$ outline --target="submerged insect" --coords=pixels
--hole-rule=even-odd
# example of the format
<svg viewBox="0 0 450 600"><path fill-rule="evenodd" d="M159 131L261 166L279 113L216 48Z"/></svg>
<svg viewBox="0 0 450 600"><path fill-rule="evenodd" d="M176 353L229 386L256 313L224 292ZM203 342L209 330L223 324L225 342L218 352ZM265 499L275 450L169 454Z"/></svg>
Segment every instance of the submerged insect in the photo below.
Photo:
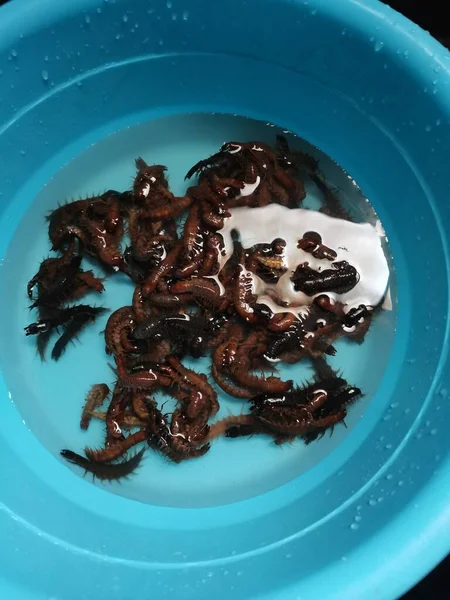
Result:
<svg viewBox="0 0 450 600"><path fill-rule="evenodd" d="M64 331L55 344L51 355L53 360L58 360L62 355L64 353L69 342L76 338L83 328L90 322L94 322L99 316L107 311L107 309L102 307L94 307L87 305L79 305L71 308L65 309L69 314L69 318L64 321Z"/></svg>
<svg viewBox="0 0 450 600"><path fill-rule="evenodd" d="M199 314L190 315L186 313L179 315L172 315L156 318L150 318L138 324L133 333L133 337L138 340L164 339L170 341L172 348L176 351L182 354L187 353L196 358L203 356L211 339L220 328L226 321L226 315L220 315L207 318Z"/></svg>
<svg viewBox="0 0 450 600"><path fill-rule="evenodd" d="M70 450L66 449L61 450L60 455L69 462L78 466L84 469L86 473L91 473L93 477L101 480L108 481L118 480L129 477L138 467L142 459L145 452L145 447L129 458L125 458L118 462L114 463L100 463L89 459Z"/></svg>
<svg viewBox="0 0 450 600"><path fill-rule="evenodd" d="M43 289L36 300L31 304L30 309L45 305L58 305L68 297L70 288L73 286L81 265L81 256L73 256L59 265L59 268L55 269L49 273L51 278L48 287ZM43 285L44 281L43 275L39 275L42 269L42 265L40 271L29 283L28 288L29 297L32 297L30 292L36 283Z"/></svg>
<svg viewBox="0 0 450 600"><path fill-rule="evenodd" d="M355 308L351 309L345 316L344 320L344 324L347 328L351 328L359 323L361 323L367 318L371 316L371 312L373 311L373 307L367 306L362 304Z"/></svg>
<svg viewBox="0 0 450 600"><path fill-rule="evenodd" d="M344 420L350 404L362 396L361 390L333 371L322 357L337 354L336 341L341 337L361 343L377 309L363 304L355 306L333 300L333 294L343 295L357 285L361 276L353 265L339 259L337 250L326 245L327 231L304 231L294 254L304 262L291 266L292 254L287 240L277 237L263 241L257 236L247 245L231 232L231 249L224 230L236 207L262 208L274 202L292 209L300 206L306 195L305 178L312 179L323 195L322 211L335 217L349 218L337 195L325 181L313 156L291 149L285 136L277 136L276 148L259 141L233 141L223 144L217 153L193 165L185 178L198 177L180 198L169 189L166 167L138 158L131 190L122 193L114 190L60 206L48 216L48 233L55 255L44 260L27 287L27 295L38 316L25 329L25 336L34 336L42 359L53 335L58 335L51 354L58 361L69 345L89 323L96 321L107 309L88 304L73 304L88 293L102 293L104 279L83 268L85 258L101 266L105 279L119 270L116 281L130 287L128 305L117 307L108 318L104 333L105 345L115 381L111 388L104 383L92 385L81 409L80 428L87 431L92 418L104 423L104 439L96 448L86 446L84 455L65 448L60 455L100 480L120 480L136 470L147 447L176 463L205 455L218 435L233 438L267 434L279 444L295 437L309 443ZM247 400L248 411L213 422L220 408L216 390L209 377L191 367L200 356L210 361L212 379L227 395ZM278 362L295 363L307 359L313 361L315 379L299 387L277 373ZM295 306L276 292L280 281L308 297L302 306ZM146 447L133 454L129 451L141 444ZM313 269L319 260L324 267Z"/></svg>
<svg viewBox="0 0 450 600"><path fill-rule="evenodd" d="M85 404L83 408L80 423L80 428L84 430L88 428L92 416L92 412L103 404L110 393L109 387L105 384L94 384L87 395Z"/></svg>
<svg viewBox="0 0 450 600"><path fill-rule="evenodd" d="M45 307L44 317L36 322L31 324L24 328L26 336L38 335L38 348L42 358L44 357L45 347L48 343L52 331L57 329L63 326L64 331L56 342L52 352L52 358L57 361L64 352L69 342L74 340L85 326L90 322L94 322L100 315L108 310L102 307L94 307L87 305L77 305L67 308ZM39 342L41 342L41 347L39 347ZM44 342L42 336L45 336Z"/></svg>
<svg viewBox="0 0 450 600"><path fill-rule="evenodd" d="M303 238L298 242L297 247L303 250L308 253L312 254L313 257L320 259L326 259L330 261L334 261L336 259L337 255L336 251L323 245L321 236L316 232L306 232L303 236Z"/></svg>
<svg viewBox="0 0 450 600"><path fill-rule="evenodd" d="M298 265L292 277L295 291L301 291L309 296L329 292L334 292L341 294L348 292L356 286L359 281L359 274L356 269L346 261L332 262L332 268L321 271L315 271L306 264Z"/></svg>
<svg viewBox="0 0 450 600"><path fill-rule="evenodd" d="M72 245L75 239L83 247L83 252L99 260L102 264L115 270L119 270L125 267L122 253L119 246L123 233L123 221L120 204L121 194L111 190L102 195L64 204L52 212L48 217L49 225L49 236L53 246L53 250L61 250Z"/></svg>
<svg viewBox="0 0 450 600"><path fill-rule="evenodd" d="M251 415L243 416L237 421L232 417L227 418L221 427L225 429L225 436L233 438L258 434L272 435L278 445L294 437L301 436L307 444L323 435L327 429L332 428L346 417L346 407L362 395L360 389L349 385L345 379L335 374L325 361L317 359L314 363L317 373L316 380L309 385L283 393L273 394L260 394L250 399L251 405Z"/></svg>
<svg viewBox="0 0 450 600"><path fill-rule="evenodd" d="M133 195L138 200L145 200L156 195L164 195L164 191L168 189L168 183L165 174L167 167L160 165L154 165L150 166L140 157L135 160L137 170L137 174L133 184Z"/></svg>
<svg viewBox="0 0 450 600"><path fill-rule="evenodd" d="M74 313L69 309L64 309L49 306L47 309L46 317L37 321L37 322L31 324L24 328L26 336L37 335L50 332L53 329L62 325L71 319Z"/></svg>

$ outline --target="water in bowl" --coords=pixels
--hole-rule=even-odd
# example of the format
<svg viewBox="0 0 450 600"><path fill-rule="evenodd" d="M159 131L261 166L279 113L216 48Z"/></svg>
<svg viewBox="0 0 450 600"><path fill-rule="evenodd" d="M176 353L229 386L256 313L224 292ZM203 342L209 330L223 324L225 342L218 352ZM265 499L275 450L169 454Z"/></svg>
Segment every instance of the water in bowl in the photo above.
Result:
<svg viewBox="0 0 450 600"><path fill-rule="evenodd" d="M7 286L11 311L3 327L9 343L2 348L2 367L11 397L26 424L48 450L58 456L61 447L81 451L86 446L100 446L103 438L103 424L94 421L87 432L80 431L79 418L85 395L91 384L103 382L113 385L115 377L104 349L103 333L107 315L83 333L58 363L38 359L34 340L24 336L23 329L31 320L26 294L26 284L36 271L41 260L51 253L44 216L59 203L112 189L124 190L130 188L135 171L134 160L141 155L147 162L167 165L171 190L181 196L186 190L185 174L195 162L212 154L227 140L258 140L273 144L277 133L283 133L293 148L305 151L317 158L328 183L339 189L340 197L356 221L376 223L376 213L351 177L328 157L304 141L269 124L229 115L192 115L186 114L147 122L119 131L93 145L59 170L37 196L19 225L5 257L1 277ZM112 492L147 503L183 507L209 506L233 502L266 492L289 481L307 471L326 457L349 435L374 397L386 367L394 339L396 315L395 274L387 242L385 248L391 271L390 286L393 309L379 314L362 346L342 340L337 342L337 355L329 361L333 366L342 370L348 382L361 388L366 396L349 410L346 426L336 426L334 433L307 446L299 440L278 448L265 436L234 440L218 439L205 457L175 465L151 451L147 452L138 472L125 482L102 485ZM112 310L131 303L133 284L119 273L106 279L104 295L86 298L86 302L102 305ZM309 365L303 364L280 367L280 376L301 382L313 376ZM245 411L245 402L219 394L221 410L217 418ZM307 184L306 207L317 208L320 204L320 194L313 184ZM210 361L186 361L187 365L206 372ZM82 477L82 471L74 467L74 471Z"/></svg>

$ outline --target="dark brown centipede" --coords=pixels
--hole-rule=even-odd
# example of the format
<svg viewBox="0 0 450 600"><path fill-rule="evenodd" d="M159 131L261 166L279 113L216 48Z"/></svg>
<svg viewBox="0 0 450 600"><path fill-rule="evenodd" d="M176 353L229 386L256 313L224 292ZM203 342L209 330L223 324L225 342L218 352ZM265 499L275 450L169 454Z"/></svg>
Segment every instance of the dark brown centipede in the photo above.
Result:
<svg viewBox="0 0 450 600"><path fill-rule="evenodd" d="M274 332L285 332L297 321L297 317L292 313L280 313L273 315L267 326L268 330Z"/></svg>
<svg viewBox="0 0 450 600"><path fill-rule="evenodd" d="M240 316L248 323L257 323L258 318L252 305L256 304L256 298L253 294L253 285L251 276L246 271L244 267L240 263L238 270L238 274L235 285L234 300L236 309Z"/></svg>
<svg viewBox="0 0 450 600"><path fill-rule="evenodd" d="M142 292L144 297L148 297L155 289L160 279L173 269L175 262L179 255L182 249L182 245L177 244L166 256L150 275L142 285Z"/></svg>
<svg viewBox="0 0 450 600"><path fill-rule="evenodd" d="M86 305L79 305L65 310L71 311L71 318L64 323L64 331L55 344L51 355L54 360L59 360L59 359L65 351L68 344L70 342L79 335L81 331L89 322L93 322L102 314L108 310L106 308L98 307L93 307Z"/></svg>
<svg viewBox="0 0 450 600"><path fill-rule="evenodd" d="M196 301L201 304L203 303L219 312L223 312L228 304L228 299L221 296L218 284L212 280L200 277L194 277L190 279L177 282L171 286L171 293L177 295L179 294L190 293Z"/></svg>
<svg viewBox="0 0 450 600"><path fill-rule="evenodd" d="M83 408L80 423L80 428L87 431L91 418L92 411L93 411L102 405L110 393L109 387L105 384L94 384L87 394L85 404Z"/></svg>
<svg viewBox="0 0 450 600"><path fill-rule="evenodd" d="M138 444L147 440L148 436L148 432L147 429L140 429L140 430L123 438L122 440L118 440L113 444L108 447L100 449L85 448L85 453L89 460L96 462L109 462L114 460L126 453L129 449Z"/></svg>
<svg viewBox="0 0 450 600"><path fill-rule="evenodd" d="M118 424L119 424L121 428L127 430L137 428L141 428L147 425L146 421L138 418L137 416L131 414L125 413ZM107 412L99 411L94 411L90 413L90 417L97 420L106 421Z"/></svg>
<svg viewBox="0 0 450 600"><path fill-rule="evenodd" d="M105 330L105 338L106 348L109 353L116 355L120 355L124 353L135 351L135 346L129 337L135 325L135 314L132 306L124 306L111 314L107 322Z"/></svg>
<svg viewBox="0 0 450 600"><path fill-rule="evenodd" d="M208 437L208 441L212 441L214 439L224 435L231 427L253 425L255 421L254 417L251 415L233 415L224 418L212 424L209 431Z"/></svg>
<svg viewBox="0 0 450 600"><path fill-rule="evenodd" d="M201 233L200 208L199 204L195 203L191 207L185 223L183 237L183 241L184 251L188 259L192 258L193 254L201 252L203 244L203 237Z"/></svg>
<svg viewBox="0 0 450 600"><path fill-rule="evenodd" d="M204 259L200 273L201 276L211 275L213 271L216 272L219 254L221 246L221 237L215 234L211 234L208 238L205 251Z"/></svg>
<svg viewBox="0 0 450 600"><path fill-rule="evenodd" d="M102 463L91 460L76 453L70 450L66 449L61 450L61 456L70 462L84 469L86 474L88 472L92 474L94 478L105 481L119 480L127 477L137 470L145 452L144 448L132 456L124 459L120 462L116 463Z"/></svg>
<svg viewBox="0 0 450 600"><path fill-rule="evenodd" d="M186 266L180 267L175 271L175 277L182 279L187 278L193 275L200 270L204 262L204 255L202 251L196 255Z"/></svg>
<svg viewBox="0 0 450 600"><path fill-rule="evenodd" d="M211 373L214 379L221 389L231 396L238 398L249 399L254 395L254 389L242 386L234 382L222 371L213 363L211 366Z"/></svg>

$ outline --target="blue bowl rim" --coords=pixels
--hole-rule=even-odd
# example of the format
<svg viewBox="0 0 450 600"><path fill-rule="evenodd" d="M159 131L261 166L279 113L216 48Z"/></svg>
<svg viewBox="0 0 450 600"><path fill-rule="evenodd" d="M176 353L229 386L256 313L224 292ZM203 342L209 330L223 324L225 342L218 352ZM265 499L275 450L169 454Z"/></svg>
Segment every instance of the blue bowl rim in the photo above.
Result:
<svg viewBox="0 0 450 600"><path fill-rule="evenodd" d="M381 532L364 543L342 563L336 563L327 569L327 577L322 573L305 581L297 583L283 591L286 597L294 597L296 592L305 597L331 597L331 581L335 598L391 598L400 596L413 586L435 567L450 551L450 504L448 500L450 475L450 460L446 461L417 499L417 504L406 506L401 515L384 528ZM319 8L339 20L349 20L363 33L370 36L378 26L385 37L397 38L410 53L409 69L414 62L414 53L426 53L441 71L441 77L450 77L449 51L425 31L405 17L378 0L321 0ZM52 0L42 0L38 3L31 3L27 0L14 0L0 7L2 35L0 50L11 47L19 27L24 36L45 18L47 26L70 14L90 10L97 0L79 0L75 3L56 3ZM6 582L0 580L0 585L5 591ZM275 596L271 593L266 599L274 600ZM386 548L389 548L389 560L386 559ZM300 4L302 0L290 0ZM410 33L414 26L414 36ZM17 587L17 595L22 594Z"/></svg>

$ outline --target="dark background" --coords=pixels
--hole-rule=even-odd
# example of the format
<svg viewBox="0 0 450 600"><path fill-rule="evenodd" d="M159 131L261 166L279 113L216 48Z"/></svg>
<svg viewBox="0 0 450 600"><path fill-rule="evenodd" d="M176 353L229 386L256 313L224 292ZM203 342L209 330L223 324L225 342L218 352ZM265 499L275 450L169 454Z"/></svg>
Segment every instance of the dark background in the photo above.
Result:
<svg viewBox="0 0 450 600"><path fill-rule="evenodd" d="M442 43L450 48L450 20L446 18L450 3L446 0L385 0L384 3L397 10L428 31ZM433 572L401 599L403 600L450 600L450 556L433 571ZM5 4L9 0L0 0L0 5ZM63 0L54 0L58 2Z"/></svg>

